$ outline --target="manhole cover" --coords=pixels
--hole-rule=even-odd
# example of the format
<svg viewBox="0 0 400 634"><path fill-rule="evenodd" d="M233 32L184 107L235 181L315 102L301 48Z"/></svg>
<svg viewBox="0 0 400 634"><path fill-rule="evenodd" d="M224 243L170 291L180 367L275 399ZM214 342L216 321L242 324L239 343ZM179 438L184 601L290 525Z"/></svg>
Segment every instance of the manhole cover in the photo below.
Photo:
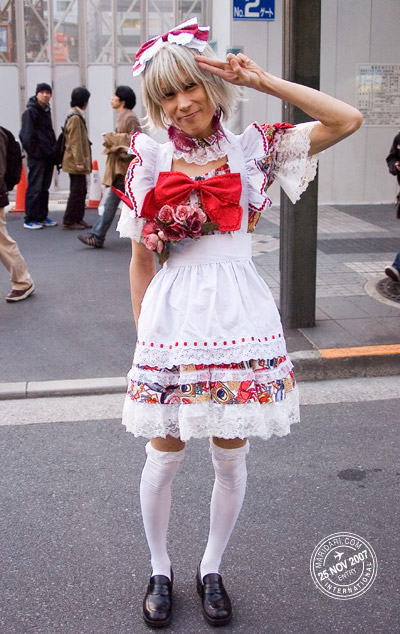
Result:
<svg viewBox="0 0 400 634"><path fill-rule="evenodd" d="M400 303L400 282L394 281L388 278L377 281L376 288L380 295L386 298L396 302Z"/></svg>

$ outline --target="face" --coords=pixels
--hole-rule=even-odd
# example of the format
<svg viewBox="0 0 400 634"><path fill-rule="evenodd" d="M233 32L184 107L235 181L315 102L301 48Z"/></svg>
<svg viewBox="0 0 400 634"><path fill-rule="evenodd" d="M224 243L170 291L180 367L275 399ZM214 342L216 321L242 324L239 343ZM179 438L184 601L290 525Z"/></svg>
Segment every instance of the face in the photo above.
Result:
<svg viewBox="0 0 400 634"><path fill-rule="evenodd" d="M115 109L118 109L123 103L120 99L119 97L114 94L113 94L111 98L111 107Z"/></svg>
<svg viewBox="0 0 400 634"><path fill-rule="evenodd" d="M36 96L38 103L43 107L48 104L50 100L52 95L49 91L45 90L37 93Z"/></svg>
<svg viewBox="0 0 400 634"><path fill-rule="evenodd" d="M215 109L202 85L194 84L187 80L182 91L167 94L161 104L163 110L166 117L171 123L182 131L187 135L194 138L204 138L211 135L213 131L212 124L212 119Z"/></svg>

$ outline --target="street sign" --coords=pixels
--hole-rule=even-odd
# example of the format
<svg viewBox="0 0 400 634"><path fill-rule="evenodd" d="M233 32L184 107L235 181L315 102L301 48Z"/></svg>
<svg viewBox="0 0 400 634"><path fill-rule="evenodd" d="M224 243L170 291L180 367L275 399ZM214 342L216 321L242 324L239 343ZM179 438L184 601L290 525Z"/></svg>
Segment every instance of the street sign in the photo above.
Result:
<svg viewBox="0 0 400 634"><path fill-rule="evenodd" d="M275 0L233 0L233 20L275 20Z"/></svg>

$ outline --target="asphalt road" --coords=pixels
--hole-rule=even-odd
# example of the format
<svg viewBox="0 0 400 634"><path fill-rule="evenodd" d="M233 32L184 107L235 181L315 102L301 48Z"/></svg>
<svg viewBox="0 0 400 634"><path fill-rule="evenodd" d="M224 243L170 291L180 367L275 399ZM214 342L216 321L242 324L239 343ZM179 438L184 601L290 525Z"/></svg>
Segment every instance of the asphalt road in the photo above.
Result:
<svg viewBox="0 0 400 634"><path fill-rule="evenodd" d="M255 634L351 634L385 634L399 632L398 512L399 504L399 378L389 378L386 397L373 379L314 384L302 408L302 421L288 437L268 441L252 440L248 462L249 480L244 507L224 558L222 573L234 605L234 621L224 632ZM0 477L2 518L0 536L0 631L5 634L139 634L149 631L141 619L141 604L149 572L149 559L140 516L138 491L145 441L126 434L117 416L123 395L103 395L95 409L89 397L2 402L0 432ZM175 607L173 623L166 631L172 634L204 633L214 631L202 618L193 576L207 537L209 499L214 475L205 440L189 442L187 456L175 481L169 543L175 576ZM309 568L311 555L319 540L341 531L355 533L368 541L376 552L379 567L376 581L364 595L344 602L327 596L314 587Z"/></svg>
<svg viewBox="0 0 400 634"><path fill-rule="evenodd" d="M64 230L59 226L38 231L23 230L21 215L8 216L7 227L10 234L17 242L37 287L35 293L25 301L15 304L0 301L0 338L8 344L2 347L1 382L29 381L115 376L124 376L131 364L136 336L130 300L128 269L130 257L130 241L120 239L113 227L108 233L104 250L88 248L76 239L79 232ZM2 266L0 272L0 296L5 296L10 289L9 275ZM98 212L88 211L84 217L94 223ZM50 215L61 224L62 212L54 212Z"/></svg>

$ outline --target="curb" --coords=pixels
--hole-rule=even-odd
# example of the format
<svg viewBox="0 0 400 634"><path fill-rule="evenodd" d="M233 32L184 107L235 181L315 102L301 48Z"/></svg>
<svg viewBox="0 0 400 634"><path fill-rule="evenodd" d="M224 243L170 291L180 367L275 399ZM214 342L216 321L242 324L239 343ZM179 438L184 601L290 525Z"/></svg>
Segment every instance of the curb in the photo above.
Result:
<svg viewBox="0 0 400 634"><path fill-rule="evenodd" d="M337 348L301 351L288 353L295 367L295 374L297 381L321 381L334 379L400 375L400 344L390 345L345 348ZM0 400L87 395L121 393L126 392L127 382L127 377L105 377L84 379L29 382L22 382L0 383Z"/></svg>
<svg viewBox="0 0 400 634"><path fill-rule="evenodd" d="M314 381L347 378L353 378L400 375L400 344L389 345L343 348L336 348L291 352L289 356L294 365L295 376L298 381Z"/></svg>
<svg viewBox="0 0 400 634"><path fill-rule="evenodd" d="M52 397L89 395L98 394L122 393L126 391L127 383L126 377L106 377L104 378L95 378L71 380L42 381L38 382L24 382L0 383L0 400Z"/></svg>

